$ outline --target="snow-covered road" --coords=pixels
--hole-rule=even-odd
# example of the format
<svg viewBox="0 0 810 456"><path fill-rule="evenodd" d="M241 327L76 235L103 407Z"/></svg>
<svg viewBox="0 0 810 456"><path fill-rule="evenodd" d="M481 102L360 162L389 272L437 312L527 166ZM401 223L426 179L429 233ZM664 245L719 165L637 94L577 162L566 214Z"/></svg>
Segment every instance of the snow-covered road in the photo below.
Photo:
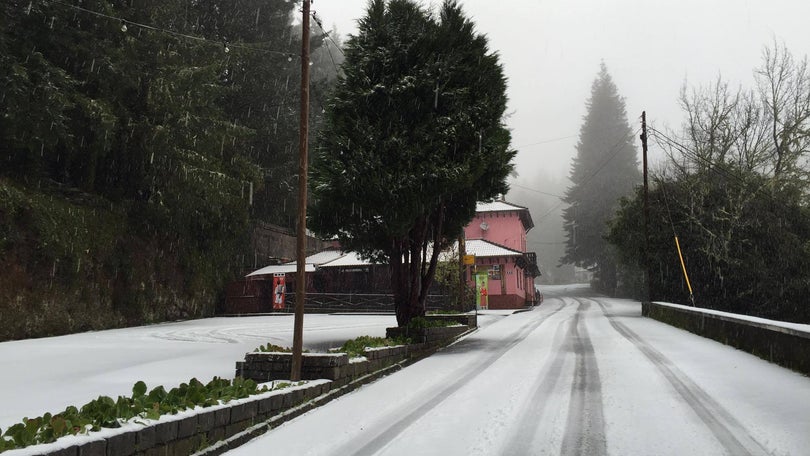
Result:
<svg viewBox="0 0 810 456"><path fill-rule="evenodd" d="M490 324L443 351L306 414L227 454L363 455L368 454L393 455L521 455L525 454L616 455L806 455L810 444L810 379L745 353L640 316L640 306L637 302L589 296L583 289L546 289L546 302L534 311L516 314Z"/></svg>

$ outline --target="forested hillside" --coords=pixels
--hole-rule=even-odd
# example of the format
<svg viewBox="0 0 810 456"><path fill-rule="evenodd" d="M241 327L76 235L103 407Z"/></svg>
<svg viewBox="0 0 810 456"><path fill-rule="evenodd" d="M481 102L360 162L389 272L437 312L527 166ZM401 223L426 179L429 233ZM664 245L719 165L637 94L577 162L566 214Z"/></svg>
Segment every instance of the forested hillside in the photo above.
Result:
<svg viewBox="0 0 810 456"><path fill-rule="evenodd" d="M295 28L296 4L285 0L199 1L10 1L0 10L0 270L0 340L49 335L212 314L226 282L254 264L249 238L253 224L262 219L284 227L294 224L296 203L300 70L300 27ZM312 132L317 129L330 79L334 79L341 54L313 21L312 95Z"/></svg>

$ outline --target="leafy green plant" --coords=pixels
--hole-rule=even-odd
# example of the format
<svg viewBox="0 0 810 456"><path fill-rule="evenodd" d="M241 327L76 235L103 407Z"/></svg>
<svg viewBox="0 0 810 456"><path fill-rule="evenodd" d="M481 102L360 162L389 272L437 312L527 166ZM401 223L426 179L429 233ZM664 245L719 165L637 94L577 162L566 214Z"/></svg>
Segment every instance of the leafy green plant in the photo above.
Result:
<svg viewBox="0 0 810 456"><path fill-rule="evenodd" d="M291 353L292 349L289 347L283 347L270 343L265 344L267 345L262 345L258 347L253 351L258 352L272 352Z"/></svg>
<svg viewBox="0 0 810 456"><path fill-rule="evenodd" d="M440 319L430 319L422 317L414 317L409 323L407 327L409 330L442 327L455 326L459 324L455 321Z"/></svg>
<svg viewBox="0 0 810 456"><path fill-rule="evenodd" d="M147 392L147 385L142 380L135 383L130 397L120 396L115 400L106 396L100 396L79 408L70 405L61 413L54 415L48 413L32 419L26 418L8 428L4 433L0 432L0 453L10 449L21 448L37 444L52 442L63 436L96 431L102 428L118 428L124 422L135 419L158 419L161 415L172 414L199 406L208 407L272 390L281 389L292 385L288 384L278 384L269 389L265 386L260 388L254 380L239 378L229 380L215 377L205 385L195 378L172 389L167 392L163 386L158 386Z"/></svg>
<svg viewBox="0 0 810 456"><path fill-rule="evenodd" d="M361 336L354 339L346 341L340 348L335 350L337 352L342 352L351 357L357 357L364 356L365 352L365 348L387 347L388 346L406 345L410 343L410 339L404 338L387 338L367 336Z"/></svg>

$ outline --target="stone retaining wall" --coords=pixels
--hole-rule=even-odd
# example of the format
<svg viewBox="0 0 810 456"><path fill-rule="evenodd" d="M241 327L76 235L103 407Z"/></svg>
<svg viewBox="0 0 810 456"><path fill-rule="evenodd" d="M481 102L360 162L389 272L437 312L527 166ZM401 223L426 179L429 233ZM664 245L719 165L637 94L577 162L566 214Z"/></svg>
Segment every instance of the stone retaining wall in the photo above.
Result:
<svg viewBox="0 0 810 456"><path fill-rule="evenodd" d="M810 376L810 333L792 329L780 325L734 317L728 314L720 315L704 312L699 309L684 308L654 303L642 303L642 315L726 344L755 355L761 358L804 374Z"/></svg>

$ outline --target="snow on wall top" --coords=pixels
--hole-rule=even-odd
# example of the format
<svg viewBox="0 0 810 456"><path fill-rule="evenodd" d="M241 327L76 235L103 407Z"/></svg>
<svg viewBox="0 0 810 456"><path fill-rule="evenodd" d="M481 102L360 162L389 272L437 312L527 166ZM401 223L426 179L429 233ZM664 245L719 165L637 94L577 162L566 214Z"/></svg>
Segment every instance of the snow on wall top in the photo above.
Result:
<svg viewBox="0 0 810 456"><path fill-rule="evenodd" d="M778 321L763 318L725 312L711 309L699 308L677 304L662 302L654 302L654 304L669 307L676 308L692 312L712 315L722 319L742 321L761 327L781 332L800 336L801 337L810 338L810 325Z"/></svg>

